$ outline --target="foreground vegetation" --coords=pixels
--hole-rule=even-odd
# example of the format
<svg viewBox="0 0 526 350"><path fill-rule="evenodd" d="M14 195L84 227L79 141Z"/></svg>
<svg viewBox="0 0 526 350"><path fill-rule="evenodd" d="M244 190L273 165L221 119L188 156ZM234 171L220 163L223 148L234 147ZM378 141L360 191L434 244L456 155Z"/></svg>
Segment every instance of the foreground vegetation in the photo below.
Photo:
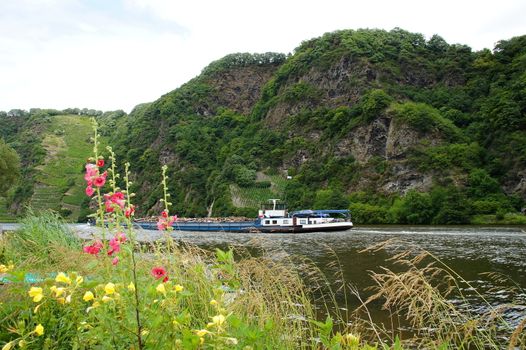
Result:
<svg viewBox="0 0 526 350"><path fill-rule="evenodd" d="M446 349L466 348L481 349L519 348L526 346L525 319L518 325L509 325L502 316L512 305L493 307L486 305L484 314L466 308L467 298L463 299L460 289L470 285L431 255L416 248L393 257L401 266L396 272L387 269L371 275L376 287L373 294L359 308L343 314L339 310L346 305L336 295L346 294L345 299L359 297L359 293L344 282L339 288L331 287L316 267L298 259L278 261L264 254L255 258L244 250L208 252L196 247L175 242L167 235L162 242L137 243L129 230L117 253L107 254L112 247L111 241L105 241L96 255L84 248L96 245L80 241L53 213L37 217L31 216L26 218L20 231L2 236L0 243L0 264L2 281L0 285L0 345L5 349L17 348L40 349L95 349L99 348L168 349L393 349L415 348ZM391 314L394 328L373 323L367 310L369 303L379 303ZM400 323L410 325L413 332L402 331L397 328ZM375 252L391 243L369 248Z"/></svg>

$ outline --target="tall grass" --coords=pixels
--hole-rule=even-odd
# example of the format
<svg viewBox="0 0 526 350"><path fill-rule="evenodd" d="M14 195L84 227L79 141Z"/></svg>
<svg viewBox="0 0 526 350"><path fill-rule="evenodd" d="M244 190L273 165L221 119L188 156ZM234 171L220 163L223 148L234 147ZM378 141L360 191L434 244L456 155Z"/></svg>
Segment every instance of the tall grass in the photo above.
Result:
<svg viewBox="0 0 526 350"><path fill-rule="evenodd" d="M20 222L21 228L15 232L6 233L3 242L1 251L4 258L15 263L22 263L30 261L33 264L38 264L41 266L52 266L63 262L60 254L71 251L80 251L82 246L79 238L73 234L69 228L55 212L47 211L41 213L37 216L29 209L28 213Z"/></svg>
<svg viewBox="0 0 526 350"><path fill-rule="evenodd" d="M389 258L397 267L396 271L383 267L380 272L372 272L371 276L375 284L375 293L367 299L366 303L381 302L384 310L388 310L392 316L410 322L412 336L407 336L405 344L426 348L491 349L500 349L506 346L510 349L526 348L526 335L523 331L526 321L526 315L522 315L524 320L513 326L505 319L505 313L517 306L512 304L494 306L467 281L445 263L429 252L416 247L412 247ZM376 251L387 248L394 242L388 241L369 248L364 251ZM508 289L510 293L525 293L516 285L509 287L498 287ZM463 291L477 294L477 304ZM392 338L404 335L391 333ZM382 330L386 335L390 332Z"/></svg>

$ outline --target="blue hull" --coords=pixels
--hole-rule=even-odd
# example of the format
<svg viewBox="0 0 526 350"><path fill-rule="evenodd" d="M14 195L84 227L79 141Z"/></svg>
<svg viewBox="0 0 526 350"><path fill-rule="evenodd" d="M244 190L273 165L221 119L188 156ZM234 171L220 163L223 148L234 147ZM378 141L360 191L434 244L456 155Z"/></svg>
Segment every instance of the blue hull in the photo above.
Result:
<svg viewBox="0 0 526 350"><path fill-rule="evenodd" d="M209 223L203 222L185 222L183 223L174 223L172 226L174 230L183 231L218 232L252 232L257 231L262 227L254 222L213 222ZM134 225L140 226L141 228L151 230L158 230L156 223L135 223Z"/></svg>

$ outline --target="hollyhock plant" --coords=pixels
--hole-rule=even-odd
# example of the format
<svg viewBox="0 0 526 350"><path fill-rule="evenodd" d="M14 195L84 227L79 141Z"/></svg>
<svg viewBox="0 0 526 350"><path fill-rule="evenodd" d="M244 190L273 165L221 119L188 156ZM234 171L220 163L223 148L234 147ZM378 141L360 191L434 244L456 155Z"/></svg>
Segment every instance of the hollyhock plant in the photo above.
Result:
<svg viewBox="0 0 526 350"><path fill-rule="evenodd" d="M97 166L99 167L103 167L105 163L104 159L100 159L98 160L97 161Z"/></svg>

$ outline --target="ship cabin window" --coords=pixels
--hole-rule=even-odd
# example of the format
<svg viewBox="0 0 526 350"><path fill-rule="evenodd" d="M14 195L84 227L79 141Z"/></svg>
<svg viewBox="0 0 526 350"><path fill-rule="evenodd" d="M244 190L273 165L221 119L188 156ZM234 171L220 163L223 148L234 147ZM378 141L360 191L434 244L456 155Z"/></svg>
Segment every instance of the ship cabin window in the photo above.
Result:
<svg viewBox="0 0 526 350"><path fill-rule="evenodd" d="M289 224L289 220L283 220L283 224L286 224L284 225Z"/></svg>
<svg viewBox="0 0 526 350"><path fill-rule="evenodd" d="M304 219L300 219L300 224L306 224L307 222L308 221Z"/></svg>
<svg viewBox="0 0 526 350"><path fill-rule="evenodd" d="M272 220L272 224L277 224L277 220Z"/></svg>
<svg viewBox="0 0 526 350"><path fill-rule="evenodd" d="M267 225L270 224L270 220L265 220L265 224Z"/></svg>

